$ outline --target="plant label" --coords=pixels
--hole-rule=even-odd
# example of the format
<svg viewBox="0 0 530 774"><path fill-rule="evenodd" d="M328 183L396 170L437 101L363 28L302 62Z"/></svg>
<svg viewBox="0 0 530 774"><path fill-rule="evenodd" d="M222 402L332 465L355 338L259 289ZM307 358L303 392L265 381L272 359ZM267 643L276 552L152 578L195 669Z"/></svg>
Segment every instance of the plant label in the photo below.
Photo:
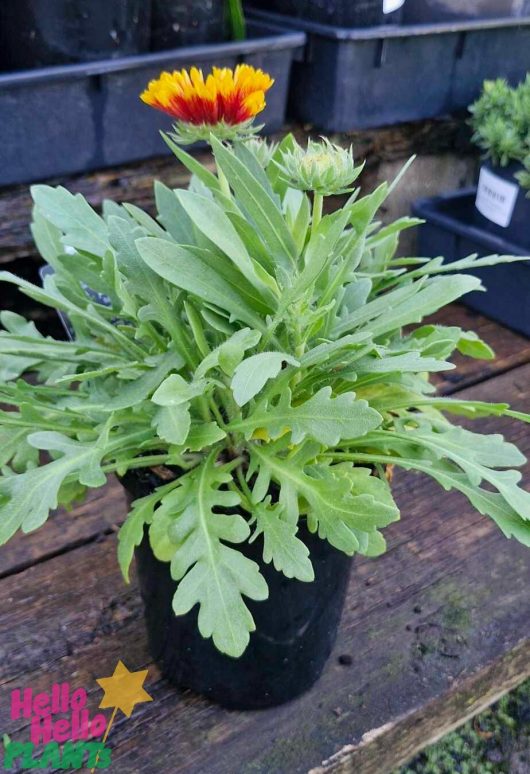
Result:
<svg viewBox="0 0 530 774"><path fill-rule="evenodd" d="M485 167L481 167L475 204L478 211L489 220L502 227L509 227L520 187L515 183L511 183L496 175Z"/></svg>
<svg viewBox="0 0 530 774"><path fill-rule="evenodd" d="M405 0L383 0L383 14L389 14L397 10L403 6Z"/></svg>

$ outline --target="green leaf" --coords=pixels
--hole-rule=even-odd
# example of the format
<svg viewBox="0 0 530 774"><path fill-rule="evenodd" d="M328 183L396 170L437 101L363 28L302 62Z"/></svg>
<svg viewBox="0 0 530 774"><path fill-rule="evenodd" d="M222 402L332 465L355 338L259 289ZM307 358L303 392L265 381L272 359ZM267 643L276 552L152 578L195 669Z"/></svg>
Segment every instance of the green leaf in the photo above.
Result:
<svg viewBox="0 0 530 774"><path fill-rule="evenodd" d="M159 181L155 181L154 188L158 219L162 224L166 230L174 239L177 243L181 244L190 245L195 243L194 232L192 223L178 199L175 191L169 188Z"/></svg>
<svg viewBox="0 0 530 774"><path fill-rule="evenodd" d="M275 262L287 272L291 272L295 264L296 250L293 240L282 215L276 204L267 191L252 175L242 162L229 150L222 145L216 138L212 136L212 148L217 161L238 198L238 203L240 207L254 225L263 242L269 250Z"/></svg>
<svg viewBox="0 0 530 774"><path fill-rule="evenodd" d="M449 277L437 277L426 282L422 280L390 291L379 296L337 323L333 331L334 339L357 327L364 327L375 337L393 331L407 324L420 321L426 316L457 299L468 292L482 288L479 279L462 274Z"/></svg>
<svg viewBox="0 0 530 774"><path fill-rule="evenodd" d="M160 356L155 356L155 364L140 377L136 379L127 381L120 380L118 387L117 394L107 399L99 408L103 411L112 412L134 406L146 399L156 390L168 372L174 369L180 369L184 364L184 360L175 352L170 350Z"/></svg>
<svg viewBox="0 0 530 774"><path fill-rule="evenodd" d="M178 406L182 404L187 403L195 397L203 395L207 386L207 381L202 379L192 382L187 382L183 377L178 374L170 374L159 386L151 398L154 403L161 406Z"/></svg>
<svg viewBox="0 0 530 774"><path fill-rule="evenodd" d="M428 357L422 357L419 352L413 351L399 355L390 354L387 350L382 357L369 356L358 359L355 364L355 370L351 372L346 371L342 373L342 378L347 378L351 374L356 376L360 374L385 373L399 372L400 373L412 372L416 373L427 372L437 372L455 369L455 365L446 361Z"/></svg>
<svg viewBox="0 0 530 774"><path fill-rule="evenodd" d="M299 362L291 356L282 352L268 351L250 356L241 362L236 368L231 383L234 399L239 406L243 406L259 393L269 379L276 377L281 370L283 363L288 363L294 366L299 366Z"/></svg>
<svg viewBox="0 0 530 774"><path fill-rule="evenodd" d="M109 220L109 239L115 251L119 269L125 277L131 292L149 304L150 318L156 320L173 338L179 345L180 351L183 352L182 338L174 306L169 299L168 290L163 281L145 262L138 252L135 241L145 236L145 231L140 228L133 228L125 220L111 216Z"/></svg>
<svg viewBox="0 0 530 774"><path fill-rule="evenodd" d="M304 354L301 359L301 364L303 368L308 368L317 365L325 364L329 363L332 357L339 355L347 363L350 358L349 353L367 344L372 339L369 331L360 333L347 335L335 341L325 342L311 349Z"/></svg>
<svg viewBox="0 0 530 774"><path fill-rule="evenodd" d="M243 277L250 281L252 285L260 290L266 297L270 295L270 285L262 280L253 261L238 234L227 215L217 203L205 197L189 191L182 190L177 193L177 197L181 205L191 220L200 231L233 262Z"/></svg>
<svg viewBox="0 0 530 774"><path fill-rule="evenodd" d="M255 629L254 621L243 600L243 595L255 600L264 600L268 594L267 586L259 571L258 565L225 543L240 543L248 538L249 528L243 517L236 513L230 515L218 511L223 508L233 508L239 504L239 496L220 488L231 480L231 473L214 465L214 454L210 455L197 470L193 482L193 498L188 490L184 497L177 490L164 499L164 504L169 501L176 517L174 525L170 530L170 538L177 544L171 563L172 577L179 582L173 601L175 615L187 614L198 602L199 606L198 624L202 637L212 637L215 645L221 652L237 658L244 652L249 640L249 633Z"/></svg>
<svg viewBox="0 0 530 774"><path fill-rule="evenodd" d="M139 252L146 264L166 280L205 301L228 311L239 320L263 332L266 326L261 318L248 306L237 292L215 271L198 257L179 245L173 245L165 241L154 238L140 238L136 242Z"/></svg>
<svg viewBox="0 0 530 774"><path fill-rule="evenodd" d="M295 524L300 515L300 501L307 502L308 524L313 531L317 530L320 537L328 540L332 545L350 555L356 552L366 553L374 551L374 537L378 529L399 518L399 512L390 495L387 484L374 476L370 476L371 470L343 465L333 466L311 463L311 456L319 450L302 449L292 458L284 458L275 453L275 448L255 445L251 449L252 462L248 475L258 472L252 496L257 500L262 499L262 493L267 491L272 477L280 486L280 504L284 507L288 520Z"/></svg>
<svg viewBox="0 0 530 774"><path fill-rule="evenodd" d="M256 346L261 338L259 331L253 331L249 328L245 328L238 331L232 335L213 350L203 359L197 368L195 374L195 379L200 380L209 370L219 367L227 376L232 376L236 367L243 358L245 351Z"/></svg>
<svg viewBox="0 0 530 774"><path fill-rule="evenodd" d="M482 341L478 335L473 331L462 331L457 345L459 352L466 356L478 359L485 359L489 360L494 359L495 354L491 347L486 342Z"/></svg>
<svg viewBox="0 0 530 774"><path fill-rule="evenodd" d="M353 391L332 398L332 388L327 386L319 390L313 397L297 406L291 406L291 394L288 389L283 392L277 405L260 405L245 419L230 423L229 429L244 429L250 431L259 427L266 428L271 437L279 437L287 429L291 431L292 443L299 444L306 436L314 439L327 446L334 446L342 439L359 438L380 425L383 417L363 400L356 400Z"/></svg>
<svg viewBox="0 0 530 774"><path fill-rule="evenodd" d="M54 188L46 185L35 185L31 187L32 197L38 209L47 221L52 224L64 234L62 240L64 244L89 253L93 255L102 257L109 248L107 229L105 222L90 206L84 197L80 194L73 195L63 187Z"/></svg>
<svg viewBox="0 0 530 774"><path fill-rule="evenodd" d="M309 556L309 551L306 545L296 536L297 526L291 522L283 520L282 516L283 508L278 504L270 505L270 497L265 501L257 504L253 510L253 514L256 520L256 527L252 540L256 539L259 535L263 534L263 560L267 563L272 562L276 570L283 573L287 578L295 578L301 581L310 582L314 580L314 571Z"/></svg>
<svg viewBox="0 0 530 774"><path fill-rule="evenodd" d="M483 480L494 487L517 514L526 519L530 517L530 494L518 486L522 474L514 470L498 470L494 468L507 468L524 464L526 458L514 445L505 441L501 435L484 435L471 432L460 427L455 427L445 422L435 422L416 414L396 422L397 429L392 432L374 432L370 438L370 447L393 450L406 459L414 459L421 450L422 459L441 460L450 460L464 472L473 487L478 488ZM358 440L358 445L364 444L364 440ZM417 426L411 427L413 420Z"/></svg>
<svg viewBox="0 0 530 774"><path fill-rule="evenodd" d="M105 482L106 478L99 465L101 458L105 451L104 445L79 443L57 432L40 432L30 434L26 440L35 448L62 452L62 456L47 464L20 474L9 475L0 479L0 544L4 543L20 528L25 532L29 532L41 526L47 520L50 510L57 508L59 490L67 477L74 476L80 483L94 487L100 486Z"/></svg>
<svg viewBox="0 0 530 774"><path fill-rule="evenodd" d="M125 582L130 583L129 572L130 565L134 554L135 547L139 546L143 539L145 526L151 523L153 519L154 509L160 497L156 492L136 500L132 504L126 520L122 525L118 533L118 560Z"/></svg>
<svg viewBox="0 0 530 774"><path fill-rule="evenodd" d="M154 416L153 424L159 437L171 444L182 445L187 439L191 424L191 418L189 410L189 406L186 402L178 405L173 405L163 406L157 410Z"/></svg>
<svg viewBox="0 0 530 774"><path fill-rule="evenodd" d="M162 137L168 146L181 163L207 187L213 191L220 192L220 185L217 177L195 158L188 153L170 138L166 133L162 133Z"/></svg>
<svg viewBox="0 0 530 774"><path fill-rule="evenodd" d="M190 431L186 440L186 447L191 451L199 451L220 441L226 437L226 433L218 426L216 422L208 422L190 426Z"/></svg>
<svg viewBox="0 0 530 774"><path fill-rule="evenodd" d="M18 473L23 473L26 469L36 467L39 459L38 451L27 442L27 438L31 431L31 428L19 427L0 426L0 470L9 464L11 469Z"/></svg>

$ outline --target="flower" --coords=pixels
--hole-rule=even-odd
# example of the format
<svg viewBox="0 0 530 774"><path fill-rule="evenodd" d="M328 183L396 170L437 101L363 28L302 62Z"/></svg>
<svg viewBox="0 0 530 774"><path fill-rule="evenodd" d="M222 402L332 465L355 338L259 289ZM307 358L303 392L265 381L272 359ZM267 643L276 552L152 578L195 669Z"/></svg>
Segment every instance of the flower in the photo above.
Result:
<svg viewBox="0 0 530 774"><path fill-rule="evenodd" d="M362 166L355 167L352 148L345 149L333 144L328 139L324 139L320 142L309 140L305 151L296 141L291 148L284 151L279 166L285 180L291 187L305 191L313 191L319 195L326 196L347 193L352 190L351 186L362 170Z"/></svg>
<svg viewBox="0 0 530 774"><path fill-rule="evenodd" d="M240 64L235 69L214 67L211 73L204 77L202 70L193 67L189 71L162 72L159 78L151 81L140 97L147 104L168 114L177 120L177 128L182 142L192 142L199 139L207 139L212 132L220 139L229 139L250 134L254 131L250 126L255 116L265 108L265 94L274 81L268 74L247 64Z"/></svg>

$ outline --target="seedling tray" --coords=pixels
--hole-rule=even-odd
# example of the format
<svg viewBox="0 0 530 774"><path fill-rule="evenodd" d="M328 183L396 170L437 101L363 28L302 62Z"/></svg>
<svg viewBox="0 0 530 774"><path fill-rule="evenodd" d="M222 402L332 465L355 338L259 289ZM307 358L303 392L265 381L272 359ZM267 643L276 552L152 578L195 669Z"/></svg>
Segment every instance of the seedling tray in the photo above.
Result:
<svg viewBox="0 0 530 774"><path fill-rule="evenodd" d="M530 18L484 19L414 25L392 25L351 29L317 24L282 15L253 11L253 17L282 25L286 29L301 28L308 36L305 62L296 65L293 71L290 107L293 117L327 131L348 131L428 118L465 108L478 96L484 79L502 76L515 83L524 78L530 67Z"/></svg>
<svg viewBox="0 0 530 774"><path fill-rule="evenodd" d="M139 100L139 95L149 81L163 70L174 70L194 65L208 70L211 66L234 66L242 61L263 69L274 77L275 85L268 94L266 110L260 115L268 132L278 131L284 123L290 70L293 59L302 52L305 40L304 33L282 29L268 22L255 21L248 24L248 40L235 42L210 44L111 60L22 71L0 75L0 185L34 181L54 176L96 169L159 155L167 151L159 133L159 129L169 129L172 123L169 117L148 107Z"/></svg>
<svg viewBox="0 0 530 774"><path fill-rule="evenodd" d="M475 253L484 256L493 254L530 256L530 249L509 242L475 225L474 203L477 189L468 189L457 193L418 200L413 206L413 214L426 221L419 229L418 255L425 257L444 256L447 261L451 262ZM530 337L530 261L489 267L470 272L481 279L488 292L472 292L462 299L466 305Z"/></svg>

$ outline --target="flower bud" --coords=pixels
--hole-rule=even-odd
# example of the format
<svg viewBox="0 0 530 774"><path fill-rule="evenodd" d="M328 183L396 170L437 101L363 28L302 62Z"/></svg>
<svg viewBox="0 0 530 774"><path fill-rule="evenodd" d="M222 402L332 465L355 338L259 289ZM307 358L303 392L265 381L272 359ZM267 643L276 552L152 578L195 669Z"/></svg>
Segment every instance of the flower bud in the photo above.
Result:
<svg viewBox="0 0 530 774"><path fill-rule="evenodd" d="M362 170L362 166L355 167L352 148L345 149L333 144L325 138L319 142L309 140L305 151L297 142L292 149L283 152L280 167L284 180L293 188L305 191L312 191L323 196L327 196L348 193L352 190L351 186Z"/></svg>

